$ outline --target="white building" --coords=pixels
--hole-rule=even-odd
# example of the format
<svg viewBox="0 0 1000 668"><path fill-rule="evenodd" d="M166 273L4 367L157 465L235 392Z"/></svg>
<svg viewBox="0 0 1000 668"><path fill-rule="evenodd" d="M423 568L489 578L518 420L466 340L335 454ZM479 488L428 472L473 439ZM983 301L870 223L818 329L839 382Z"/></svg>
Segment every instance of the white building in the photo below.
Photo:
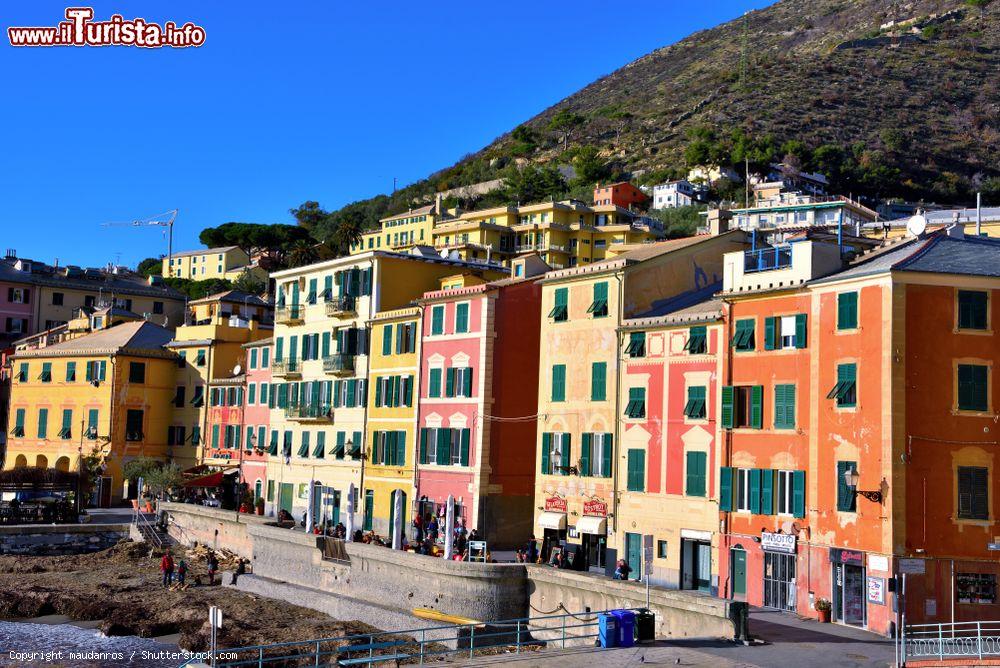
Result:
<svg viewBox="0 0 1000 668"><path fill-rule="evenodd" d="M662 209L673 208L692 205L701 200L704 190L703 186L697 186L686 180L682 179L653 186L653 196L652 209Z"/></svg>

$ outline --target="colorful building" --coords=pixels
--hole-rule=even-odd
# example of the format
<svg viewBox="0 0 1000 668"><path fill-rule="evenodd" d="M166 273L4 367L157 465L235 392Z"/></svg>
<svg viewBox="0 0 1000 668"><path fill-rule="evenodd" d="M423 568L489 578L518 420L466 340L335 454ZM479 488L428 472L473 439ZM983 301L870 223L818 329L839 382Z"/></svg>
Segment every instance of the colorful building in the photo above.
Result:
<svg viewBox="0 0 1000 668"><path fill-rule="evenodd" d="M248 256L247 252L236 246L223 247L179 252L163 259L162 274L166 277L174 277L198 281L212 279L235 280L248 271L259 280L267 280L269 274Z"/></svg>
<svg viewBox="0 0 1000 668"><path fill-rule="evenodd" d="M642 536L619 519L619 470L627 465L628 450L619 443L631 418L625 415L631 402L648 392L645 376L623 374L622 363L631 342L620 337L619 328L626 319L658 316L702 300L718 288L721 281L724 253L745 247L745 234L736 231L714 236L707 235L646 245L610 260L577 268L551 272L542 280L542 295L538 393L538 474L535 480L535 536L545 539L545 549L560 542L591 569L613 571L617 554L631 551ZM601 449L602 468L582 464L596 461L593 455ZM646 478L636 470L638 457L633 455L633 476ZM635 440L633 449L644 452L647 445ZM610 457L605 470L604 449Z"/></svg>
<svg viewBox="0 0 1000 668"><path fill-rule="evenodd" d="M523 391L538 385L537 353L538 349L541 289L537 280L548 267L535 255L515 259L514 277L486 283L479 281L457 285L445 280L447 287L426 293L420 302L423 313L419 394L419 439L416 487L421 515L444 515L449 494L455 498L457 520L470 530L474 528L493 546L523 545L531 534L537 394Z"/></svg>
<svg viewBox="0 0 1000 668"><path fill-rule="evenodd" d="M121 467L131 459L142 456L165 459L169 457L168 430L174 387L175 355L163 347L172 337L171 331L149 322L137 321L116 324L67 341L32 350L20 351L10 359L14 370L8 418L9 430L5 468L30 466L78 471L82 457L97 454L104 468L97 487L95 503L103 507L128 496L134 498L136 489L125 489Z"/></svg>
<svg viewBox="0 0 1000 668"><path fill-rule="evenodd" d="M349 485L362 490L364 457L372 453L366 439L368 398L373 390L369 386L370 347L379 343L371 340L368 324L379 312L403 308L446 276L466 273L492 280L502 275L493 267L444 259L434 254L407 254L373 251L275 273L277 302L271 371L274 408L271 413L267 480L275 482L271 503L298 516L306 511L310 483L316 485L314 516L330 519L345 510ZM367 519L374 507L374 489L359 510Z"/></svg>
<svg viewBox="0 0 1000 668"><path fill-rule="evenodd" d="M625 407L620 440L625 465L618 467L619 504L617 513L620 525L638 528L632 535L652 535L655 550L651 582L665 587L718 592L717 544L719 512L715 487L718 454L718 382L727 345L720 300L712 298L660 316L625 319L619 333L626 344L619 404ZM609 435L583 435L582 451L590 454L584 466L594 476L611 470ZM626 536L624 557L635 570L630 574L637 579L641 575L639 550L640 540Z"/></svg>
<svg viewBox="0 0 1000 668"><path fill-rule="evenodd" d="M593 200L595 206L610 205L623 209L630 210L634 207L642 205L650 198L645 194L639 188L628 182L621 182L605 185L597 184L594 189Z"/></svg>
<svg viewBox="0 0 1000 668"><path fill-rule="evenodd" d="M958 230L894 242L862 254L843 268L837 244L808 238L783 249L790 261L764 265L741 254L727 256L723 296L732 351L724 366L720 421L727 434L718 487L723 524L719 555L721 595L815 617L818 600L831 601L833 620L886 634L896 629L900 605L890 585L901 570L908 570L906 613L910 623L982 619L996 613L996 563L988 551L998 488L992 467L995 379L993 372L999 348L993 328L1000 277L1000 242L964 237Z"/></svg>
<svg viewBox="0 0 1000 668"><path fill-rule="evenodd" d="M270 358L273 338L266 338L243 344L245 376L246 380L244 397L243 420L245 426L246 452L242 461L242 476L245 483L250 486L255 498L267 498L267 451L270 418L271 384Z"/></svg>
<svg viewBox="0 0 1000 668"><path fill-rule="evenodd" d="M364 233L359 243L353 244L351 248L352 255L373 250L397 251L407 251L417 246L432 246L432 231L436 222L445 213L439 196L435 203L384 218L379 221L379 229Z"/></svg>
<svg viewBox="0 0 1000 668"><path fill-rule="evenodd" d="M754 205L731 210L734 225L743 230L794 230L817 226L834 227L840 224L859 237L863 226L876 220L877 212L847 197L815 195L786 190L781 182L758 183L754 188Z"/></svg>

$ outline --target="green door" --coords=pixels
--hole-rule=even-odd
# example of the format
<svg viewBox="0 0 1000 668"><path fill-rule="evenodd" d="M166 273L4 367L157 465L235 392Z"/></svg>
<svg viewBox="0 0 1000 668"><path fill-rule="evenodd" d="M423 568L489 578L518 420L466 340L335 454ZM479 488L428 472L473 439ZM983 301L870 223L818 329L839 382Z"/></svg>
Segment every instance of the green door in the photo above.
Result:
<svg viewBox="0 0 1000 668"><path fill-rule="evenodd" d="M746 552L742 549L734 548L730 550L730 556L732 580L732 596L746 596Z"/></svg>
<svg viewBox="0 0 1000 668"><path fill-rule="evenodd" d="M372 531L373 525L374 495L373 490L366 490L364 500L364 508L363 531Z"/></svg>
<svg viewBox="0 0 1000 668"><path fill-rule="evenodd" d="M626 560L631 570L629 575L629 579L636 580L640 579L642 568L642 534L626 533L625 539L626 547Z"/></svg>
<svg viewBox="0 0 1000 668"><path fill-rule="evenodd" d="M333 517L332 521L334 526L340 522L340 514L341 494L339 490L334 490L333 493L333 510L332 508Z"/></svg>
<svg viewBox="0 0 1000 668"><path fill-rule="evenodd" d="M293 501L293 483L281 483L280 486L279 505L279 509L285 510L291 513Z"/></svg>
<svg viewBox="0 0 1000 668"><path fill-rule="evenodd" d="M316 483L313 490L312 501L313 510L312 512L314 526L322 523L323 518L322 507L323 488L321 484Z"/></svg>

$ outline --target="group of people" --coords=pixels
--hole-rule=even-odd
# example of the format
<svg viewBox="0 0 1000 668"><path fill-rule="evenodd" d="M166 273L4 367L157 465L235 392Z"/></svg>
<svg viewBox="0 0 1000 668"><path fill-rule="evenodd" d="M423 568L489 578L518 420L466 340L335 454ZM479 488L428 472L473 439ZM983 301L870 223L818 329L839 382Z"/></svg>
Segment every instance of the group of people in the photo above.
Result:
<svg viewBox="0 0 1000 668"><path fill-rule="evenodd" d="M168 550L161 559L160 568L162 575L162 586L167 589L175 582L180 585L184 585L188 571L186 560L182 558L175 564L172 554ZM214 576L218 572L219 562L214 552L210 550L206 556L206 567L209 586L214 584ZM231 584L235 584L237 575L242 574L246 572L245 560L241 559Z"/></svg>

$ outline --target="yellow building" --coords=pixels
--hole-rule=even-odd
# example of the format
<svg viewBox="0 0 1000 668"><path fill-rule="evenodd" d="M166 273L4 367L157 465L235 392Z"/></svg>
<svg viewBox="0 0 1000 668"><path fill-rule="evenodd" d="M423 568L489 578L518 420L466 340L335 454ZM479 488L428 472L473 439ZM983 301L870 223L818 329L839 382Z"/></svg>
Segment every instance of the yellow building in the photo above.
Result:
<svg viewBox="0 0 1000 668"><path fill-rule="evenodd" d="M11 360L13 371L9 412L9 432L5 469L21 466L53 467L65 470L78 470L81 457L96 453L103 459L104 473L98 485L98 504L105 507L127 495L123 485L122 466L131 459L142 456L166 459L170 457L167 434L175 385L176 355L162 347L172 338L172 331L148 322L134 321L114 325L74 339L36 349L17 352Z"/></svg>
<svg viewBox="0 0 1000 668"><path fill-rule="evenodd" d="M433 243L435 250L444 251L466 260L500 262L508 266L511 259L517 255L516 244L516 235L512 228L518 221L517 207L507 206L466 212L439 221L433 228Z"/></svg>
<svg viewBox="0 0 1000 668"><path fill-rule="evenodd" d="M208 403L213 387L221 381L240 375L243 370L238 368L244 360L243 344L269 337L273 328L270 305L256 296L233 290L190 302L187 322L178 328L166 347L177 354L176 381L170 404L172 410L169 437L175 459L183 469L202 463L224 464L229 462L228 453L207 446Z"/></svg>
<svg viewBox="0 0 1000 668"><path fill-rule="evenodd" d="M369 381L367 426L368 460L365 467L363 486L365 503L370 503L370 512L365 513L366 527L381 535L390 535L395 509L395 494L403 494L404 522L409 522L411 501L415 494L414 474L420 347L421 338L419 332L420 309L415 306L377 313L369 323L372 343L369 356Z"/></svg>
<svg viewBox="0 0 1000 668"><path fill-rule="evenodd" d="M625 466L627 454L621 446L625 409L617 390L624 383L623 364L629 344L617 331L624 319L680 308L688 300L704 298L721 287L724 253L745 248L745 234L736 231L716 236L705 235L650 244L597 264L550 272L542 281L542 316L539 364L538 474L535 479L535 536L546 540L546 548L562 540L582 552L590 568L601 569L614 563L613 555L623 552L625 534L632 531L619 519L620 487L615 481L620 468Z"/></svg>
<svg viewBox="0 0 1000 668"><path fill-rule="evenodd" d="M379 220L381 229L365 233L359 243L352 245L351 253L355 254L375 250L403 251L418 245L431 245L431 233L435 223L439 218L441 209L440 198L438 202Z"/></svg>
<svg viewBox="0 0 1000 668"><path fill-rule="evenodd" d="M236 246L216 248L181 252L175 254L170 258L164 257L162 271L164 277L174 277L193 280L223 279L232 281L237 279L245 272L249 271L259 280L267 280L268 273L254 263L245 251Z"/></svg>
<svg viewBox="0 0 1000 668"><path fill-rule="evenodd" d="M277 297L272 364L272 394L275 404L271 412L268 448L268 509L286 509L298 518L306 511L310 480L320 489L314 496L316 516L341 517L346 509L347 491L351 483L360 491L366 446L366 419L369 396L369 350L373 342L367 325L378 313L405 307L426 291L437 288L442 277L460 273L472 273L491 280L504 276L495 268L443 259L437 256L373 251L274 273Z"/></svg>

